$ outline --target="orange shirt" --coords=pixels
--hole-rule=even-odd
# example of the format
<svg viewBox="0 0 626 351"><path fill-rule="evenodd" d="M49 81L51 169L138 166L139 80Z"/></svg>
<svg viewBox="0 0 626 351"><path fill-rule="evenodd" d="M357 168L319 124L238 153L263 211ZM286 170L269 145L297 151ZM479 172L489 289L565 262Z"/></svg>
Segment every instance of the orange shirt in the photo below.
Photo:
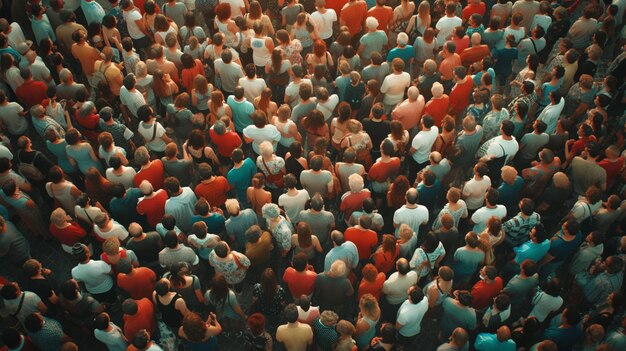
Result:
<svg viewBox="0 0 626 351"><path fill-rule="evenodd" d="M443 119L446 115L449 104L449 99L448 95L444 94L441 98L433 98L426 104L425 109L425 114L429 115L433 118L435 126L441 129L441 124Z"/></svg>
<svg viewBox="0 0 626 351"><path fill-rule="evenodd" d="M349 29L351 35L353 36L361 32L364 23L368 13L366 3L363 1L356 1L358 2L350 3L346 4L341 11L340 20L344 22Z"/></svg>
<svg viewBox="0 0 626 351"><path fill-rule="evenodd" d="M87 44L79 45L75 43L72 45L71 50L72 55L81 63L82 70L85 75L90 76L94 73L95 68L94 65L97 60L102 60L102 58L99 51L92 47Z"/></svg>
<svg viewBox="0 0 626 351"><path fill-rule="evenodd" d="M388 6L383 6L381 7L375 6L368 11L368 16L374 17L378 20L379 24L377 29L387 32L389 27L393 22L393 9Z"/></svg>
<svg viewBox="0 0 626 351"><path fill-rule="evenodd" d="M156 274L151 269L144 267L138 267L133 269L133 274L129 276L123 273L119 273L117 277L117 282L118 286L129 294L132 299L139 300L145 298L151 298L156 278Z"/></svg>
<svg viewBox="0 0 626 351"><path fill-rule="evenodd" d="M491 56L491 53L487 45L478 45L480 46L471 47L467 48L460 53L460 56L463 66L468 67L475 62L482 60L482 58Z"/></svg>
<svg viewBox="0 0 626 351"><path fill-rule="evenodd" d="M481 1L480 3L476 4L468 4L462 11L462 18L463 22L467 21L471 16L473 14L479 14L483 17L486 11L486 4Z"/></svg>
<svg viewBox="0 0 626 351"><path fill-rule="evenodd" d="M462 64L461 57L455 53L442 60L439 66L439 72L441 75L441 80L446 81L453 79L453 71L454 67L461 66Z"/></svg>
<svg viewBox="0 0 626 351"><path fill-rule="evenodd" d="M186 89L189 94L194 86L193 84L194 80L197 75L205 75L204 68L202 63L199 59L195 59L195 66L189 69L182 69L182 86Z"/></svg>
<svg viewBox="0 0 626 351"><path fill-rule="evenodd" d="M377 300L380 298L380 294L384 283L386 281L386 277L385 273L379 272L376 278L373 282L366 281L365 279L362 279L359 285L358 292L358 299L360 300L362 296L369 293L373 295Z"/></svg>

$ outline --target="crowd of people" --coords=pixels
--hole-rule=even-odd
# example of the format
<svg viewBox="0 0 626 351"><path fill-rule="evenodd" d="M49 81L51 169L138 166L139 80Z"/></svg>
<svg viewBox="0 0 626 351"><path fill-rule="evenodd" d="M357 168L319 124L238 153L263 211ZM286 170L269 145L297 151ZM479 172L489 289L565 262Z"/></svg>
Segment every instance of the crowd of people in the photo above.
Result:
<svg viewBox="0 0 626 351"><path fill-rule="evenodd" d="M448 350L513 351L626 350L626 320L623 277L626 260L626 137L626 21L624 0L277 0L6 0L0 2L0 230L0 260L7 274L0 281L1 350L218 350L227 347L244 350ZM42 266L43 257L53 250L74 262L70 272Z"/></svg>

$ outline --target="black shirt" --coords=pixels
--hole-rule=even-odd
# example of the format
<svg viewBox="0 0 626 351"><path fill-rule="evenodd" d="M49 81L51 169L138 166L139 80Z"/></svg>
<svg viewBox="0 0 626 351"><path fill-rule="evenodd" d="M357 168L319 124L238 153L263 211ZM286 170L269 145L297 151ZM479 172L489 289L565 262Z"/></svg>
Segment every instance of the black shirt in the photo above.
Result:
<svg viewBox="0 0 626 351"><path fill-rule="evenodd" d="M369 135L372 142L372 150L376 151L380 150L380 146L382 142L390 133L390 121L374 121L368 118L367 118L362 121L363 126L363 130Z"/></svg>

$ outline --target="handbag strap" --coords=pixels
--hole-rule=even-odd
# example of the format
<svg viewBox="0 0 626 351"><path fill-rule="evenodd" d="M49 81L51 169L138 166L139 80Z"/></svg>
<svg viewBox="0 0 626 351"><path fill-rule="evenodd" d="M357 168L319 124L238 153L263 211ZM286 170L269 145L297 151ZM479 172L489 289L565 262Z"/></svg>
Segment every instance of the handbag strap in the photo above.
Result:
<svg viewBox="0 0 626 351"><path fill-rule="evenodd" d="M262 156L262 162L264 167L268 173L268 177L269 176L273 175L269 168L268 167L266 163L266 162Z"/></svg>
<svg viewBox="0 0 626 351"><path fill-rule="evenodd" d="M538 54L538 51L535 43L532 38L529 38L529 39L531 42L533 46L535 53L536 54Z"/></svg>
<svg viewBox="0 0 626 351"><path fill-rule="evenodd" d="M15 312L12 315L13 317L17 319L17 316L21 310L22 309L25 298L25 292L22 292L22 296L19 303L17 308Z"/></svg>
<svg viewBox="0 0 626 351"><path fill-rule="evenodd" d="M153 128L153 134L151 140L150 140L151 142L155 140L156 136L157 128L157 123L158 122L154 121Z"/></svg>
<svg viewBox="0 0 626 351"><path fill-rule="evenodd" d="M238 268L245 268L241 263L238 258L236 254L235 253L231 253L233 257L233 259Z"/></svg>

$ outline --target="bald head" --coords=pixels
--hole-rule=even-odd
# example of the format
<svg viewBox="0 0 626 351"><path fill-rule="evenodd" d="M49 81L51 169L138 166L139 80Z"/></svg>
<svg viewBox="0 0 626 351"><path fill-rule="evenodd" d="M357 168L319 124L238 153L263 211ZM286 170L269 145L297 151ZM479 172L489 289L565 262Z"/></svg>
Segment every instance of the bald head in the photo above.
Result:
<svg viewBox="0 0 626 351"><path fill-rule="evenodd" d="M433 163L438 164L441 162L442 158L442 157L441 153L437 151L432 151L430 155L430 159Z"/></svg>
<svg viewBox="0 0 626 351"><path fill-rule="evenodd" d="M477 123L476 123L475 119L471 116L467 116L463 119L462 123L463 129L467 132L472 132L476 130Z"/></svg>
<svg viewBox="0 0 626 351"><path fill-rule="evenodd" d="M129 224L128 230L129 234L133 237L139 237L143 233L143 229L140 224L139 224L135 222Z"/></svg>
<svg viewBox="0 0 626 351"><path fill-rule="evenodd" d="M501 326L497 331L497 338L500 342L504 342L510 339L511 337L511 332L508 326Z"/></svg>
<svg viewBox="0 0 626 351"><path fill-rule="evenodd" d="M409 101L416 101L419 96L419 91L417 87L413 86L411 86L408 90L407 94L408 96Z"/></svg>
<svg viewBox="0 0 626 351"><path fill-rule="evenodd" d="M416 188L410 188L406 193L406 202L412 205L417 204L417 203L419 199L419 194Z"/></svg>
<svg viewBox="0 0 626 351"><path fill-rule="evenodd" d="M472 34L471 39L471 45L474 46L479 46L481 43L481 35L478 33L476 32Z"/></svg>

